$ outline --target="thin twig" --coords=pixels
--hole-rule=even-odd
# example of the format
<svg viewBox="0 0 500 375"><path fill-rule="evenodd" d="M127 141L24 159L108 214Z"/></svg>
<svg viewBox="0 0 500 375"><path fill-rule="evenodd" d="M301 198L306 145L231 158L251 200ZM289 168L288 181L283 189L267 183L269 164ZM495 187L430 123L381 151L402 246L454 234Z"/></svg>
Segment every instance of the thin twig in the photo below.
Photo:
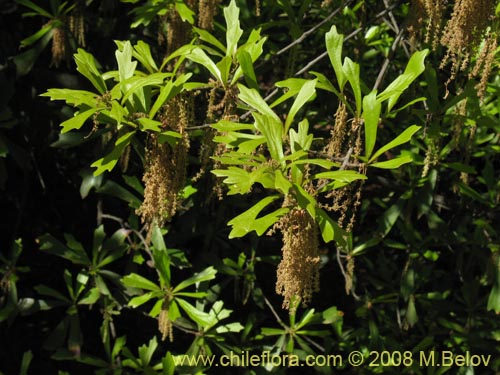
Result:
<svg viewBox="0 0 500 375"><path fill-rule="evenodd" d="M104 213L100 216L104 219L109 219L118 222L121 226L124 229L132 231L140 240L143 245L145 250L148 254L150 258L154 265L154 259L151 251L148 244L144 237L140 232L135 229L132 228L127 222L120 218L109 214L104 214Z"/></svg>
<svg viewBox="0 0 500 375"><path fill-rule="evenodd" d="M264 294L263 293L263 297L266 304L268 306L272 313L275 317L277 321L281 326L287 330L289 330L290 327L284 323L275 310L270 302Z"/></svg>
<svg viewBox="0 0 500 375"><path fill-rule="evenodd" d="M322 21L310 29L306 31L297 39L289 44L288 45L277 52L276 55L280 55L288 50L294 46L300 43L306 38L310 35L314 33L316 30L329 21L339 12L344 8L349 6L353 1L354 0L350 0L345 4L344 4L336 9L331 13Z"/></svg>
<svg viewBox="0 0 500 375"><path fill-rule="evenodd" d="M373 88L373 90L377 90L380 85L382 82L388 69L391 59L395 52L398 44L399 44L402 38L404 32L404 28L401 28L394 41L391 47L390 51L383 64L381 70L380 70Z"/></svg>

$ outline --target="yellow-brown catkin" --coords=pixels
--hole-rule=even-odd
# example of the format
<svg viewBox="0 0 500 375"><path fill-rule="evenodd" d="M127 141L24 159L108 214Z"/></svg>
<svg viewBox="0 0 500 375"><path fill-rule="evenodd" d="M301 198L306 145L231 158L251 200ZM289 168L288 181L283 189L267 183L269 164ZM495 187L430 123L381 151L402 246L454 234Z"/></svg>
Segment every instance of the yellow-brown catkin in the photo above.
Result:
<svg viewBox="0 0 500 375"><path fill-rule="evenodd" d="M447 0L412 0L409 15L408 30L410 37L410 44L416 49L421 36L422 29L425 31L424 42L431 44L434 50L438 47L443 23L444 15L446 8Z"/></svg>
<svg viewBox="0 0 500 375"><path fill-rule="evenodd" d="M332 136L324 151L326 155L341 164L341 169L350 169L355 168L361 173L365 172L363 163L352 168L351 161L356 161L362 150L362 124L361 119L355 118L349 124L346 120L347 114L343 103L338 108L335 118L335 126L332 132ZM332 204L323 206L328 210L334 211L339 213L338 224L347 231L351 232L355 223L356 217L356 213L361 203L361 190L363 183L362 180L331 191L326 197L332 200Z"/></svg>
<svg viewBox="0 0 500 375"><path fill-rule="evenodd" d="M150 229L153 222L156 222L160 227L164 224L167 218L171 216L172 210L172 201L176 199L176 194L172 194L170 190L170 181L169 160L171 152L169 144L161 144L158 139L157 135L153 134L148 137L145 154L145 172L143 176L143 181L145 185L144 194L144 198L140 208L135 211L141 218L142 222L146 224L147 228Z"/></svg>
<svg viewBox="0 0 500 375"><path fill-rule="evenodd" d="M441 39L441 43L446 49L446 53L439 67L443 68L449 63L451 63L451 71L448 83L455 78L457 73L466 69L485 35L487 29L493 18L496 0L456 0L453 9L451 17L446 24ZM477 62L481 65L481 60Z"/></svg>
<svg viewBox="0 0 500 375"><path fill-rule="evenodd" d="M158 38L159 43L163 42L164 38L164 31L166 27L167 56L171 54L180 47L188 43L191 37L191 26L188 21L183 21L175 7L170 4L166 16L160 17L160 28ZM196 3L194 0L187 0L186 5L194 11Z"/></svg>
<svg viewBox="0 0 500 375"><path fill-rule="evenodd" d="M68 19L68 23L69 29L78 45L84 47L86 46L85 31L85 22L81 6L77 6L71 14Z"/></svg>
<svg viewBox="0 0 500 375"><path fill-rule="evenodd" d="M315 221L306 210L294 207L286 215L282 217L277 225L283 236L282 259L277 269L276 293L284 297L282 308L289 309L292 313L295 305L290 302L297 297L305 306L311 301L312 293L319 291L319 267L320 259L318 247L318 236L317 225Z"/></svg>
<svg viewBox="0 0 500 375"><path fill-rule="evenodd" d="M163 342L168 337L170 342L173 342L174 337L173 334L173 326L172 322L169 317L169 306L170 304L168 300L163 303L162 308L158 317L158 328L162 336Z"/></svg>
<svg viewBox="0 0 500 375"><path fill-rule="evenodd" d="M198 18L198 24L199 28L204 29L209 31L213 30L214 26L214 18L217 12L217 7L220 0L199 0L199 4L198 9L199 9Z"/></svg>
<svg viewBox="0 0 500 375"><path fill-rule="evenodd" d="M160 227L176 213L182 198L180 194L185 185L187 158L189 146L189 139L185 128L191 123L193 114L193 103L190 96L186 94L180 94L169 101L162 109L161 119L164 130L172 130L178 132L181 136L174 147L166 143L161 143L157 135L153 134L149 136L145 154L146 164L143 180L145 184L144 200L140 208L136 211L141 217L142 221L149 229L154 220Z"/></svg>
<svg viewBox="0 0 500 375"><path fill-rule="evenodd" d="M488 78L490 76L498 44L497 43L497 37L496 33L492 33L488 33L483 42L478 55L476 61L474 68L470 74L469 73L469 78L474 78L480 76L480 81L475 87L477 91L479 98L483 99L486 91Z"/></svg>
<svg viewBox="0 0 500 375"><path fill-rule="evenodd" d="M343 146L345 142L346 138L348 134L347 117L347 112L345 104L341 101L338 106L337 110L335 114L335 123L333 128L331 132L331 136L329 142L325 148L324 151L328 157L333 159L342 157Z"/></svg>
<svg viewBox="0 0 500 375"><path fill-rule="evenodd" d="M64 61L67 59L68 55L67 37L66 32L63 26L58 26L53 29L52 46L52 59L51 64L55 66L55 67L59 67L62 61Z"/></svg>

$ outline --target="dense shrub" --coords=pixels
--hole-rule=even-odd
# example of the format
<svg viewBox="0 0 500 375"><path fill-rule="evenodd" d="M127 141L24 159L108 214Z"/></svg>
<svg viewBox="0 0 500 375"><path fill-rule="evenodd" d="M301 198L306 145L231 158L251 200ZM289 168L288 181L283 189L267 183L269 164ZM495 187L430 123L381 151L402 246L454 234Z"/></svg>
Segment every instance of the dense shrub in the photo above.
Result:
<svg viewBox="0 0 500 375"><path fill-rule="evenodd" d="M270 1L164 0L42 1L19 0L1 2L0 184L4 217L0 271L0 374L100 374L303 373L486 374L500 371L500 324L499 151L498 6L493 0L419 1Z"/></svg>

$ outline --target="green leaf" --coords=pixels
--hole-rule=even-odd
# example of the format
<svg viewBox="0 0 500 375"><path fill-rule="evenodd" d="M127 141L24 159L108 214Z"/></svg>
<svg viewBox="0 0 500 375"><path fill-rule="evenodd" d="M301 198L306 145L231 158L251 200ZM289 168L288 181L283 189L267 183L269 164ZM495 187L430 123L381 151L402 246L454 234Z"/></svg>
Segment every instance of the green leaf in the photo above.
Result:
<svg viewBox="0 0 500 375"><path fill-rule="evenodd" d="M90 265L91 262L87 254L84 249L80 246L66 246L50 234L44 234L37 239L41 244L39 249L47 252L47 253L61 257L70 261L75 264L84 265Z"/></svg>
<svg viewBox="0 0 500 375"><path fill-rule="evenodd" d="M29 0L16 0L15 2L33 10L34 11L38 14L47 18L52 19L53 15L49 12Z"/></svg>
<svg viewBox="0 0 500 375"><path fill-rule="evenodd" d="M346 79L342 65L342 55L343 35L338 33L335 24L325 36L327 51L328 55L336 76L340 91L343 91L344 86L346 82Z"/></svg>
<svg viewBox="0 0 500 375"><path fill-rule="evenodd" d="M203 66L208 69L211 74L224 86L227 84L223 81L220 70L217 66L200 47L196 47L189 51L185 56L192 61L197 63Z"/></svg>
<svg viewBox="0 0 500 375"><path fill-rule="evenodd" d="M160 275L162 280L166 287L170 287L170 262L169 257L165 243L160 229L156 223L153 224L152 235L153 252L153 256L155 263L155 267L158 271Z"/></svg>
<svg viewBox="0 0 500 375"><path fill-rule="evenodd" d="M175 367L175 363L172 355L170 351L167 351L166 355L162 358L162 367L163 367L162 371L162 375L174 375Z"/></svg>
<svg viewBox="0 0 500 375"><path fill-rule="evenodd" d="M35 43L49 32L55 27L53 23L49 23L33 34L29 37L24 39L20 42L20 46L22 47L26 47Z"/></svg>
<svg viewBox="0 0 500 375"><path fill-rule="evenodd" d="M83 112L81 112L77 114L73 117L61 123L60 125L63 129L62 128L61 133L65 133L71 130L78 129L80 129L88 118L89 118L95 113L104 108L91 108Z"/></svg>
<svg viewBox="0 0 500 375"><path fill-rule="evenodd" d="M240 50L237 55L237 59L244 75L245 81L249 87L254 89L258 89L258 85L251 57L249 53L245 50ZM232 82L233 84L237 77L236 73Z"/></svg>
<svg viewBox="0 0 500 375"><path fill-rule="evenodd" d="M255 182L255 180L251 178L251 173L241 168L231 166L226 169L222 170L213 170L210 172L219 177L227 177L222 181L230 187L229 195L236 194L245 194L249 192L252 186Z"/></svg>
<svg viewBox="0 0 500 375"><path fill-rule="evenodd" d="M344 242L343 235L343 230L339 227L337 223L332 220L325 211L318 206L316 200L299 185L294 184L295 196L300 207L307 210L310 215L315 219L320 229L323 240L327 243L335 239L338 242Z"/></svg>
<svg viewBox="0 0 500 375"><path fill-rule="evenodd" d="M236 53L238 42L242 35L244 31L240 28L239 15L239 9L236 5L235 0L231 0L230 4L223 10L226 23L227 27L226 34L226 56L230 56L233 57Z"/></svg>
<svg viewBox="0 0 500 375"><path fill-rule="evenodd" d="M362 179L366 179L368 178L364 175L358 172L353 170L339 170L333 171L323 172L319 173L314 176L315 179L328 179L337 180L343 182L350 183L356 180Z"/></svg>
<svg viewBox="0 0 500 375"><path fill-rule="evenodd" d="M220 72L221 76L221 81L225 83L228 82L229 78L229 74L231 69L232 64L232 60L231 56L226 56L220 60L216 65Z"/></svg>
<svg viewBox="0 0 500 375"><path fill-rule="evenodd" d="M298 125L298 133L294 129L290 129L289 133L290 141L290 146L292 150L292 154L300 150L308 151L311 147L314 136L308 132L309 124L307 119L303 119Z"/></svg>
<svg viewBox="0 0 500 375"><path fill-rule="evenodd" d="M413 295L411 295L408 302L407 309L405 316L406 320L410 326L411 327L413 327L418 321L418 317L415 305L415 300Z"/></svg>
<svg viewBox="0 0 500 375"><path fill-rule="evenodd" d="M282 139L283 129L281 121L277 121L272 117L258 113L253 113L255 120L255 127L263 134L266 139L268 148L272 158L280 163L283 168L285 164Z"/></svg>
<svg viewBox="0 0 500 375"><path fill-rule="evenodd" d="M79 48L74 56L77 67L77 71L87 78L99 92L100 94L104 94L107 90L106 85L97 67L93 56L84 50Z"/></svg>
<svg viewBox="0 0 500 375"><path fill-rule="evenodd" d="M226 48L220 41L207 31L206 30L195 27L193 27L193 29L199 36L202 41L206 42L219 49L222 53L226 54Z"/></svg>
<svg viewBox="0 0 500 375"><path fill-rule="evenodd" d="M158 346L158 343L155 335L149 342L147 346L146 345L142 345L142 346L138 348L138 352L143 368L147 368L150 364L152 357ZM148 375L147 372L146 375Z"/></svg>
<svg viewBox="0 0 500 375"><path fill-rule="evenodd" d="M400 167L401 165L409 163L413 161L413 157L407 155L405 156L401 156L387 161L372 163L374 164L370 164L370 167L374 167L384 169L394 169Z"/></svg>
<svg viewBox="0 0 500 375"><path fill-rule="evenodd" d="M138 41L138 43L134 46L134 50L133 55L147 70L151 73L158 71L158 68L154 59L152 56L150 46L146 43L142 41Z"/></svg>
<svg viewBox="0 0 500 375"><path fill-rule="evenodd" d="M286 208L281 208L269 214L257 219L257 215L272 202L280 197L276 195L266 197L259 201L248 210L229 221L228 224L233 227L229 235L229 238L241 237L254 230L260 236L272 225L277 221L277 219L287 213L290 210Z"/></svg>
<svg viewBox="0 0 500 375"><path fill-rule="evenodd" d="M421 127L416 125L412 125L406 129L399 135L389 143L382 147L369 159L369 163L375 160L382 154L391 149L410 141L412 137Z"/></svg>
<svg viewBox="0 0 500 375"><path fill-rule="evenodd" d="M115 54L116 60L118 64L119 77L119 81L123 82L132 77L133 77L135 70L137 66L137 61L132 61L132 46L130 41L126 41L122 46L122 50L116 50Z"/></svg>
<svg viewBox="0 0 500 375"><path fill-rule="evenodd" d="M390 112L398 100L401 95L410 85L425 69L424 61L430 50L426 50L415 52L411 57L407 65L403 74L399 76L382 92L378 95L377 100L381 102L388 100L388 106L387 111Z"/></svg>
<svg viewBox="0 0 500 375"><path fill-rule="evenodd" d="M364 121L365 139L365 155L368 160L371 155L376 142L378 125L382 105L376 98L376 89L368 95L363 98L363 110L362 117Z"/></svg>
<svg viewBox="0 0 500 375"><path fill-rule="evenodd" d="M149 98L146 99L144 89L148 86L157 86L162 85L165 79L171 75L171 73L153 73L144 77L140 77L134 76L126 80L120 82L123 86L122 90L124 94L121 100L121 104L124 105L131 96L135 95L135 97L139 99L142 105L142 109L147 110L148 105L145 103L149 102Z"/></svg>
<svg viewBox="0 0 500 375"><path fill-rule="evenodd" d="M284 132L287 133L289 128L293 121L297 113L304 105L306 103L314 96L316 92L315 88L317 81L315 78L314 80L306 81L300 90L294 102L291 107L285 122L285 128Z"/></svg>
<svg viewBox="0 0 500 375"><path fill-rule="evenodd" d="M132 273L122 278L122 283L127 287L137 288L142 289L153 291L159 291L161 290L159 286L142 276L135 273Z"/></svg>
<svg viewBox="0 0 500 375"><path fill-rule="evenodd" d="M194 25L194 17L195 13L181 0L176 0L175 3L175 7L178 13L182 20L182 21L187 22L192 25L193 23Z"/></svg>
<svg viewBox="0 0 500 375"><path fill-rule="evenodd" d="M51 88L44 93L39 96L45 97L49 97L52 101L57 100L64 100L68 105L78 106L84 104L90 107L95 107L97 94L88 91L82 90L65 89Z"/></svg>
<svg viewBox="0 0 500 375"><path fill-rule="evenodd" d="M91 164L91 167L95 167L97 170L93 173L97 176L101 174L105 171L111 171L115 166L124 150L129 144L135 134L135 131L124 134L117 140L113 149L109 154L102 158Z"/></svg>
<svg viewBox="0 0 500 375"><path fill-rule="evenodd" d="M359 64L355 63L347 56L344 61L343 69L346 77L350 84L352 88L355 97L356 107L356 116L360 118L362 106L361 86L360 79L360 68Z"/></svg>
<svg viewBox="0 0 500 375"><path fill-rule="evenodd" d="M20 375L28 375L28 369L33 358L33 355L31 350L24 352L21 363L20 371Z"/></svg>
<svg viewBox="0 0 500 375"><path fill-rule="evenodd" d="M217 270L212 266L211 266L189 278L184 280L176 286L173 290L174 293L178 292L186 288L191 285L205 281L211 280L214 279L216 274L217 274Z"/></svg>
<svg viewBox="0 0 500 375"><path fill-rule="evenodd" d="M159 121L153 120L149 118L144 117L142 118L138 118L137 121L140 125L140 130L142 131L146 131L161 132L162 130L162 123Z"/></svg>
<svg viewBox="0 0 500 375"><path fill-rule="evenodd" d="M129 306L133 308L135 308L142 305L147 302L153 298L154 298L157 293L158 292L148 292L144 294L133 298L128 302L127 306Z"/></svg>
<svg viewBox="0 0 500 375"><path fill-rule="evenodd" d="M239 99L240 99L254 109L269 118L273 123L277 123L281 124L281 120L260 95L257 90L248 88L243 85L238 84L239 94Z"/></svg>
<svg viewBox="0 0 500 375"><path fill-rule="evenodd" d="M80 305L92 305L96 303L100 297L100 293L99 288L95 287L91 289L78 301L79 306Z"/></svg>
<svg viewBox="0 0 500 375"><path fill-rule="evenodd" d="M211 127L219 131L220 132L229 132L243 130L252 130L256 128L251 124L239 123L233 122L226 120L221 120L215 124L211 125Z"/></svg>
<svg viewBox="0 0 500 375"><path fill-rule="evenodd" d="M186 301L177 297L175 300L179 305L187 314L191 319L202 327L208 327L213 326L217 322L215 317L212 316L205 312L198 309Z"/></svg>
<svg viewBox="0 0 500 375"><path fill-rule="evenodd" d="M275 188L281 192L285 195L287 195L289 191L292 187L292 183L287 179L285 178L280 170L276 170L275 173Z"/></svg>

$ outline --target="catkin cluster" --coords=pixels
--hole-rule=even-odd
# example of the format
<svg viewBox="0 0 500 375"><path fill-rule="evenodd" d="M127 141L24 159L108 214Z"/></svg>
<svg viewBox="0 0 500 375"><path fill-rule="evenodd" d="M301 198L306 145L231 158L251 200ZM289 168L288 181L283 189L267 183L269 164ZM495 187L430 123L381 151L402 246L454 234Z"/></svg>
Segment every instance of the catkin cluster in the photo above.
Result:
<svg viewBox="0 0 500 375"><path fill-rule="evenodd" d="M364 172L364 166L360 164L354 168L351 164L351 160L355 161L362 151L362 123L360 119L356 118L348 121L347 111L344 103L340 102L335 117L335 122L330 139L323 152L331 159L341 163L341 169L356 168L362 173ZM343 187L333 190L325 196L330 199L332 203L324 205L325 209L339 213L338 224L347 231L351 232L354 226L356 218L356 213L361 203L361 194L362 182L355 182Z"/></svg>
<svg viewBox="0 0 500 375"><path fill-rule="evenodd" d="M476 87L479 97L483 97L486 87L487 80L490 75L497 46L497 32L490 27L495 19L496 0L455 0L451 8L451 0L413 0L412 5L409 25L410 41L418 40L418 33L422 28L426 30L424 41L431 44L435 51L439 45L444 46L445 54L440 65L441 70L450 65L450 75L446 85L452 81L460 71L468 72L469 78L481 77Z"/></svg>
<svg viewBox="0 0 500 375"><path fill-rule="evenodd" d="M185 129L192 120L193 104L190 96L182 94L175 97L164 106L160 116L164 129L178 132L182 136L175 145L160 142L159 136L155 134L150 134L146 147L145 158L146 162L143 180L145 186L143 203L136 212L149 229L154 221L161 226L175 214L180 204L182 198L180 194L184 186L186 175L187 158L189 146L189 138Z"/></svg>
<svg viewBox="0 0 500 375"><path fill-rule="evenodd" d="M297 297L302 303L306 304L310 302L312 297L312 293L319 291L319 267L320 259L318 247L318 240L317 225L313 219L306 210L294 207L287 214L280 219L276 226L282 234L283 238L282 255L282 259L277 269L277 274L276 293L284 297L283 308L294 310L295 305L290 303Z"/></svg>

